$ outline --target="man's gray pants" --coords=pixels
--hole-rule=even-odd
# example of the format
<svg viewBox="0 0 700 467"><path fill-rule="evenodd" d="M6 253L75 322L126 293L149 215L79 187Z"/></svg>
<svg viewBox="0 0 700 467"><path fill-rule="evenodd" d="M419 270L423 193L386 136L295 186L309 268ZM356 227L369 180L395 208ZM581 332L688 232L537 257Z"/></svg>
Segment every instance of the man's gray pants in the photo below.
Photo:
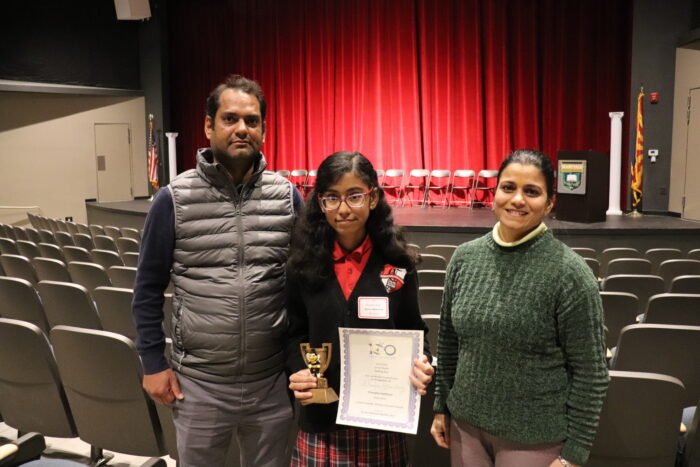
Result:
<svg viewBox="0 0 700 467"><path fill-rule="evenodd" d="M177 434L179 462L182 467L214 467L223 466L232 436L236 435L240 448L241 466L275 467L289 464L289 442L292 419L292 407L287 391L286 374L282 372L255 382L223 384L198 380L176 373L184 399L173 403L173 418Z"/></svg>

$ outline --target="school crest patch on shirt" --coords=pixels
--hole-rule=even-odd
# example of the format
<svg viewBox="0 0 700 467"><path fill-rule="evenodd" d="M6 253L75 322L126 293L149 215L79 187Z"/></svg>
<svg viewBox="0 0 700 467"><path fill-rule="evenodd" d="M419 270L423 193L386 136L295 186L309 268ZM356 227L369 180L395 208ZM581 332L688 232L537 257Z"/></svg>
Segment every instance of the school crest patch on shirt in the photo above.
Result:
<svg viewBox="0 0 700 467"><path fill-rule="evenodd" d="M398 268L392 265L386 264L383 269L380 275L381 280L388 294L400 289L404 284L404 280L407 270L402 268Z"/></svg>

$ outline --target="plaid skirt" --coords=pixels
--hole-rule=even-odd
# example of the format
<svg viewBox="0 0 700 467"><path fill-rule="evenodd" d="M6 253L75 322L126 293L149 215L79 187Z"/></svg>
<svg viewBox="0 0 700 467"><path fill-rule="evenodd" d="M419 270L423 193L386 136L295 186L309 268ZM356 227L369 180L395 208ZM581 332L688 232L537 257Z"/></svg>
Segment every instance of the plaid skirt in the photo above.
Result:
<svg viewBox="0 0 700 467"><path fill-rule="evenodd" d="M327 433L309 433L299 430L291 462L291 467L404 467L409 465L406 441L405 437L402 433L368 431L361 429L349 428Z"/></svg>

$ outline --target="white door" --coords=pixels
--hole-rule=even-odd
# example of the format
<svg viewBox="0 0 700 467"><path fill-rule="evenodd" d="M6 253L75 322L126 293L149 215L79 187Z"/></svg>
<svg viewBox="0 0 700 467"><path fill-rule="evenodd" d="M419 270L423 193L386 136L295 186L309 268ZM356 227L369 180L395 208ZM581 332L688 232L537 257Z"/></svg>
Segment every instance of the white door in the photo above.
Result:
<svg viewBox="0 0 700 467"><path fill-rule="evenodd" d="M97 174L97 198L98 202L133 200L130 133L129 124L94 124L95 140L95 150Z"/></svg>

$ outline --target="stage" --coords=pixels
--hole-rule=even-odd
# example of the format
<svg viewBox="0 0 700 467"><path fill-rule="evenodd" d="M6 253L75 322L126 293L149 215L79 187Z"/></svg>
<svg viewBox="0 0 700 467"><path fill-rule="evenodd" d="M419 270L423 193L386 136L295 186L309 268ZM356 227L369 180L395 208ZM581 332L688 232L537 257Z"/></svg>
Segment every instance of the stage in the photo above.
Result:
<svg viewBox="0 0 700 467"><path fill-rule="evenodd" d="M634 247L643 251L652 248L667 247L678 248L684 251L700 247L700 222L690 221L670 216L646 215L640 218L633 218L626 216L608 216L606 222L584 223L560 221L550 216L545 222L553 231L556 237L572 247L591 247L599 251L611 247ZM394 206L394 221L403 228L409 241L422 246L433 244L459 244L478 237L489 231L497 221L490 208L483 208L405 207ZM142 229L150 204L148 200L129 201L104 203L86 202L86 208L89 223Z"/></svg>

